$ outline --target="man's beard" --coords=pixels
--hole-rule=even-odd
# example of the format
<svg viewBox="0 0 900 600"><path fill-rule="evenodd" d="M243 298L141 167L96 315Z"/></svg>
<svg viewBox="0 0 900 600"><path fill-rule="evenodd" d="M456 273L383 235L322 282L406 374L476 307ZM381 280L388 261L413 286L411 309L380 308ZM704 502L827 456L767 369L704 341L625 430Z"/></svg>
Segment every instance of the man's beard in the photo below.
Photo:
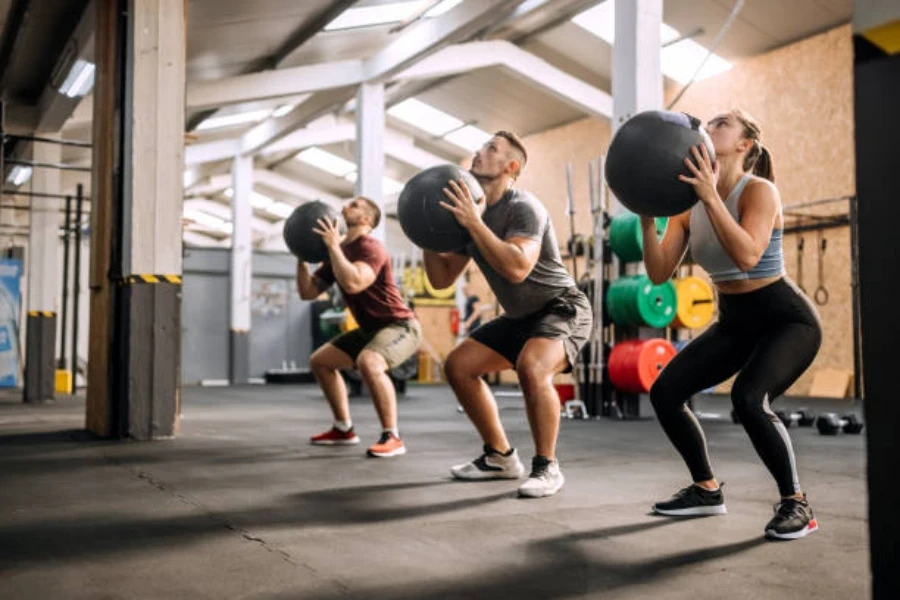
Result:
<svg viewBox="0 0 900 600"><path fill-rule="evenodd" d="M470 169L470 174L481 184L489 183L494 181L498 179L503 173L499 173L495 175L487 174L478 174L471 170Z"/></svg>

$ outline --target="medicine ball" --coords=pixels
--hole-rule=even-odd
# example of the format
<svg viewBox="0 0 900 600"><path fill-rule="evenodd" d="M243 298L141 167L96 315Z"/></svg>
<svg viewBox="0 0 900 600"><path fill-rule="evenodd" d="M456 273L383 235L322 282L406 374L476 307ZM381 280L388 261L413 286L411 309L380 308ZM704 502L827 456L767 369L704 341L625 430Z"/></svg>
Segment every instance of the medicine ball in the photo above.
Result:
<svg viewBox="0 0 900 600"><path fill-rule="evenodd" d="M693 176L684 163L686 157L693 159L691 148L705 143L711 159L715 160L713 145L700 120L684 113L665 111L646 111L633 116L618 129L611 143L606 157L605 174L609 187L620 202L633 212L652 217L672 216L684 212L693 206L698 199L692 185L678 180L678 174Z"/></svg>
<svg viewBox="0 0 900 600"><path fill-rule="evenodd" d="M339 218L339 212L329 204L318 200L300 204L285 221L283 232L285 243L292 254L304 261L312 263L318 263L327 260L328 252L323 239L312 230L318 227L318 220L324 218L333 221ZM343 234L344 230L343 224L339 222L339 228Z"/></svg>
<svg viewBox="0 0 900 600"><path fill-rule="evenodd" d="M409 180L404 187L398 199L398 216L401 227L406 236L419 247L436 252L448 252L461 250L470 239L467 231L460 225L452 213L440 205L441 202L451 202L443 192L444 187L450 189L449 181L463 179L476 203L483 201L484 193L480 185L471 173L455 165L440 165L424 170Z"/></svg>

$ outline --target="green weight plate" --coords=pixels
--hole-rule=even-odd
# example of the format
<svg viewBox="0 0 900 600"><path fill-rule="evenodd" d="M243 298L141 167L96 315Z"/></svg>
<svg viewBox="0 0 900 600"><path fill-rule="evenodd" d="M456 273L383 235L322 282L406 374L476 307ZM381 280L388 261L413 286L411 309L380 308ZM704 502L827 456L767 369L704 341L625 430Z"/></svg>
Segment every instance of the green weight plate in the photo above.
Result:
<svg viewBox="0 0 900 600"><path fill-rule="evenodd" d="M637 214L626 212L613 218L609 228L609 240L611 249L619 259L625 262L640 262L643 256L642 234L640 218ZM668 219L664 217L656 218L656 229L660 240L664 234Z"/></svg>
<svg viewBox="0 0 900 600"><path fill-rule="evenodd" d="M636 303L641 319L647 326L657 328L665 327L670 324L676 315L677 305L677 295L675 287L671 281L667 281L660 285L654 285L646 278L637 294Z"/></svg>

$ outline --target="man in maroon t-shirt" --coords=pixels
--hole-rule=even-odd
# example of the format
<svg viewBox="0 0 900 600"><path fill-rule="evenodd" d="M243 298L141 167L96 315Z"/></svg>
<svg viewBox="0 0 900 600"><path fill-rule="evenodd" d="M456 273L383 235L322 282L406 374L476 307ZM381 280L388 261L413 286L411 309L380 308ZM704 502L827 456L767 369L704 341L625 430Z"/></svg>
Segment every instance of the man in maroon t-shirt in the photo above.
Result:
<svg viewBox="0 0 900 600"><path fill-rule="evenodd" d="M339 370L356 367L369 388L382 426L382 437L367 450L370 456L387 457L405 454L406 449L400 437L397 424L396 392L387 371L404 362L416 352L421 340L421 328L413 312L404 302L394 281L389 255L382 243L369 234L380 222L381 212L376 202L364 197L358 197L344 205L342 212L348 231L342 238L336 223L321 219L314 232L322 237L328 249L329 257L312 275L303 260L298 260L297 283L299 294L303 300L314 299L335 282L339 286L346 304L360 327L336 337L318 349L310 358L310 366L332 409L334 420L332 429L311 438L311 443L318 445L345 445L359 443L359 438L353 430L346 387Z"/></svg>

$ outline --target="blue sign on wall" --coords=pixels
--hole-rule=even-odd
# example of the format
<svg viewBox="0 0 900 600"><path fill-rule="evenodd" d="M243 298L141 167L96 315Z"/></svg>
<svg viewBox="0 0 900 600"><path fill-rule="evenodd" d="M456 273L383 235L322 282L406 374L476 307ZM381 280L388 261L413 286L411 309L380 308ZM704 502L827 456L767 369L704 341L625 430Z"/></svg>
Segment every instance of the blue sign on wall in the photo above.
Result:
<svg viewBox="0 0 900 600"><path fill-rule="evenodd" d="M0 387L17 387L20 372L19 339L20 290L20 282L23 268L22 261L17 259L1 259L0 264Z"/></svg>

